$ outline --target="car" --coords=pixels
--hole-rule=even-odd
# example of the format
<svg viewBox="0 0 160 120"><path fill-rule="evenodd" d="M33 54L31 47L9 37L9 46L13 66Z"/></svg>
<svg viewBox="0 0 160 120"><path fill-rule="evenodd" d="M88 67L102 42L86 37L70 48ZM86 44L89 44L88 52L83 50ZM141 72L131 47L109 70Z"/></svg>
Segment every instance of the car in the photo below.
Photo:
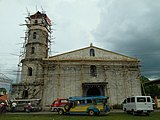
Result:
<svg viewBox="0 0 160 120"><path fill-rule="evenodd" d="M66 98L58 98L52 102L51 107L51 111L54 112L58 112L59 108L63 107L68 103L68 99Z"/></svg>

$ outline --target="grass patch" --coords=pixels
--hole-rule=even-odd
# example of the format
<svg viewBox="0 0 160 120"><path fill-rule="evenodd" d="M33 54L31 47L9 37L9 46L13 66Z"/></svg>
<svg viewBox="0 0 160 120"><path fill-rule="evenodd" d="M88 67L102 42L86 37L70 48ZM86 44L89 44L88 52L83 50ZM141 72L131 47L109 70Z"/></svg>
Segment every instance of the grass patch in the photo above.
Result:
<svg viewBox="0 0 160 120"><path fill-rule="evenodd" d="M99 116L95 116L79 115L63 115L47 114L42 115L34 114L1 114L0 116L0 120L136 120L134 119L139 120L160 120L160 112L156 112L154 113L150 113L152 114L148 117L149 116L134 116L129 114L121 113L111 113L107 115Z"/></svg>

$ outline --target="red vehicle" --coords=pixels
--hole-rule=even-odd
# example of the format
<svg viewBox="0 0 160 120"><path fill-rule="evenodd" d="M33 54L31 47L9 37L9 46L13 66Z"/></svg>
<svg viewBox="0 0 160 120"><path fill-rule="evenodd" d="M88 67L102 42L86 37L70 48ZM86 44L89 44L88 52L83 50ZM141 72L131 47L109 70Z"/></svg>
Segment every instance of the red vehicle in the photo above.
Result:
<svg viewBox="0 0 160 120"><path fill-rule="evenodd" d="M54 100L52 104L51 105L51 111L56 112L58 112L58 109L65 106L68 102L68 99L66 98L57 98L57 100Z"/></svg>

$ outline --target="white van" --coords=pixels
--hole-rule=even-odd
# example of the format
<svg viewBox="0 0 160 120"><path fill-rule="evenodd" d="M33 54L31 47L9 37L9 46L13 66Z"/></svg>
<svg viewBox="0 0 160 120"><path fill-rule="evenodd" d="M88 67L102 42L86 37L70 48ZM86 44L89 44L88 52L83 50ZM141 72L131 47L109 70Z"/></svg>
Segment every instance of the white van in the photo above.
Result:
<svg viewBox="0 0 160 120"><path fill-rule="evenodd" d="M153 111L152 98L149 96L134 96L126 98L123 102L123 110L126 112L131 112L133 115L138 114L143 114L143 113L147 115L151 114L149 113Z"/></svg>

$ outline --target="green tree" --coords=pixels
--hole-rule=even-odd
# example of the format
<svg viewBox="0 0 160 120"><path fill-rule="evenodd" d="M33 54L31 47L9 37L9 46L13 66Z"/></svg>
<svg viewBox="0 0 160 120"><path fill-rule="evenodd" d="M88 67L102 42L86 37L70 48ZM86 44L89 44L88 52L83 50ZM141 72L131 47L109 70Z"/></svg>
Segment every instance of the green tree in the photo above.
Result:
<svg viewBox="0 0 160 120"><path fill-rule="evenodd" d="M149 95L154 98L156 96L160 96L160 88L155 84L151 84L149 85L145 85L146 96L147 95Z"/></svg>
<svg viewBox="0 0 160 120"><path fill-rule="evenodd" d="M0 88L0 96L3 95L5 95L7 92L8 91L4 88Z"/></svg>
<svg viewBox="0 0 160 120"><path fill-rule="evenodd" d="M149 82L149 79L147 77L143 76L140 77L141 87L142 95L146 95L145 84L145 83Z"/></svg>
<svg viewBox="0 0 160 120"><path fill-rule="evenodd" d="M155 84L149 84L150 80L146 77L145 76L141 76L140 79L141 83L142 95L148 95L154 98L155 96L159 96L160 98L160 88Z"/></svg>

